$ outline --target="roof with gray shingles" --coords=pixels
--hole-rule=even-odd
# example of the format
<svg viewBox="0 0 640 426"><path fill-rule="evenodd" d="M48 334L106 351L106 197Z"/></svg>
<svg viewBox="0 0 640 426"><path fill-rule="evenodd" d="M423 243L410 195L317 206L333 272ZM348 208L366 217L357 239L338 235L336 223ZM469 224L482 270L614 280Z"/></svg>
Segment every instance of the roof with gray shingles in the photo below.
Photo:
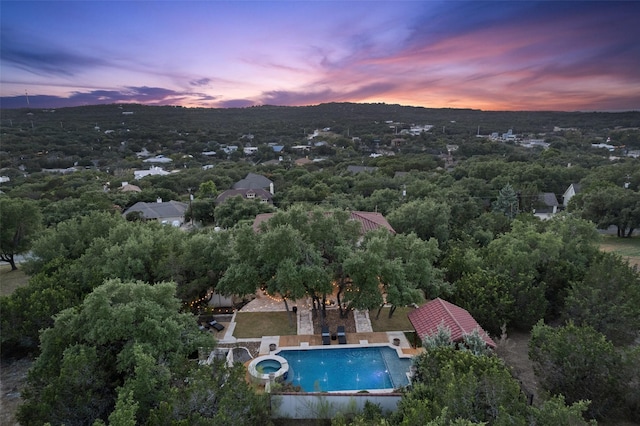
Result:
<svg viewBox="0 0 640 426"><path fill-rule="evenodd" d="M232 188L235 189L250 189L269 188L273 182L264 176L257 174L253 173L249 173L245 178L235 183Z"/></svg>
<svg viewBox="0 0 640 426"><path fill-rule="evenodd" d="M147 219L165 219L178 217L182 217L189 206L185 203L174 201L167 201L169 202L152 203L138 202L124 212L125 215L131 212L137 211L142 213L143 216Z"/></svg>

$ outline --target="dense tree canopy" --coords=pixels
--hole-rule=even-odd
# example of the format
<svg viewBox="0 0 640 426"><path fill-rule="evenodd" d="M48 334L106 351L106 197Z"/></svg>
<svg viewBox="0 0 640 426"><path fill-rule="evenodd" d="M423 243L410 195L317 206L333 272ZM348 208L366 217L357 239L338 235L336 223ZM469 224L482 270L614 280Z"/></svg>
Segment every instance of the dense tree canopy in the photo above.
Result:
<svg viewBox="0 0 640 426"><path fill-rule="evenodd" d="M150 410L163 400L170 387L172 375L198 347L213 347L211 335L199 331L191 314L179 314L180 302L175 297L175 284L159 283L154 286L142 282L111 280L97 288L77 307L65 310L58 315L52 328L43 331L41 338L41 352L29 374L28 386L23 395L26 402L20 407L19 416L20 424L90 424L99 419L106 420L114 409L118 395L130 393L137 404L136 419L143 423L148 417Z"/></svg>
<svg viewBox="0 0 640 426"><path fill-rule="evenodd" d="M587 326L582 327L570 323L565 326L556 328L540 323L533 328L529 354L534 364L534 368L541 387L553 395L563 395L569 403L585 400L591 401L586 414L595 418L631 418L638 413L639 393L637 365L640 353L636 348L630 348L620 351L602 334Z"/></svg>

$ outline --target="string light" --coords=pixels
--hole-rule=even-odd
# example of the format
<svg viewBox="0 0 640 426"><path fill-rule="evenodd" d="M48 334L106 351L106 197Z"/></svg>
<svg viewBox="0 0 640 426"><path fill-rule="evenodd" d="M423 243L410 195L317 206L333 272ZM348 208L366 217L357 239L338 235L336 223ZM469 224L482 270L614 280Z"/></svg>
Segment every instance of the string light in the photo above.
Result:
<svg viewBox="0 0 640 426"><path fill-rule="evenodd" d="M202 302L206 302L210 300L213 295L214 291L213 290L209 290L206 294L206 295L200 298L196 299L193 300L187 303L190 307L191 308L201 304Z"/></svg>

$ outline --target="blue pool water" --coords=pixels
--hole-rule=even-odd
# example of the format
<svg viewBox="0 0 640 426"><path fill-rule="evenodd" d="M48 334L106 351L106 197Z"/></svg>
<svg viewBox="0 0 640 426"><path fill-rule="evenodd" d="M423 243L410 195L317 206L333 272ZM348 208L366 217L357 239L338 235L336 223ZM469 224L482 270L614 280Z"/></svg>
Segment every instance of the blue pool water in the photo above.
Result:
<svg viewBox="0 0 640 426"><path fill-rule="evenodd" d="M266 374L273 373L277 371L281 368L281 364L277 360L268 359L258 362L258 363L256 367L258 371L262 374Z"/></svg>
<svg viewBox="0 0 640 426"><path fill-rule="evenodd" d="M379 347L343 348L330 348L295 350L282 350L278 354L287 360L290 368L286 381L302 388L304 392L391 389L408 385L408 380L406 374L410 369L411 359L399 358L395 350L387 346Z"/></svg>

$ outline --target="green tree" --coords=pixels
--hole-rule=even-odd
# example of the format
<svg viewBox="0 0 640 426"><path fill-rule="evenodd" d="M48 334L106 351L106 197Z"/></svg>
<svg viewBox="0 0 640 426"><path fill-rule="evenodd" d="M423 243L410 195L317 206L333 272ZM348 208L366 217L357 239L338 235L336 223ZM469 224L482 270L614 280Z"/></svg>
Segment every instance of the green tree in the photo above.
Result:
<svg viewBox="0 0 640 426"><path fill-rule="evenodd" d="M189 207L185 215L185 221L188 222L194 220L204 225L211 225L215 223L215 201L212 199L197 199L189 203Z"/></svg>
<svg viewBox="0 0 640 426"><path fill-rule="evenodd" d="M62 310L77 305L87 292L70 278L69 266L52 265L51 270L45 270L31 277L28 285L19 288L9 296L0 298L0 310L2 314L0 321L0 332L3 350L7 352L14 350L19 352L24 350L37 351L40 331L52 327L54 316Z"/></svg>
<svg viewBox="0 0 640 426"><path fill-rule="evenodd" d="M344 314L341 297L350 281L345 274L344 265L347 259L354 251L363 231L361 224L355 220L351 220L348 212L339 210L327 210L320 208L309 209L302 205L296 205L286 211L280 211L269 220L262 224L262 232L285 225L292 226L313 249L317 251L321 257L324 270L331 280L337 283L339 289L337 295L339 307L342 315ZM324 298L329 291L323 284L320 288L312 288L307 292L313 301L313 308L324 310L326 306Z"/></svg>
<svg viewBox="0 0 640 426"><path fill-rule="evenodd" d="M87 215L66 220L44 231L34 242L32 246L32 256L26 264L27 270L33 274L40 272L47 265L55 259L63 259L60 265L71 262L80 258L96 239L106 237L112 229L124 221L121 216L103 212L94 212ZM46 267L50 270L50 266Z"/></svg>
<svg viewBox="0 0 640 426"><path fill-rule="evenodd" d="M213 347L212 335L199 332L191 315L179 313L180 301L174 297L175 283L159 283L154 286L140 282L123 282L119 280L109 280L89 294L79 306L63 311L57 316L53 327L43 331L41 337L41 352L29 373L27 386L23 394L24 404L19 408L18 417L21 424L28 425L49 423L56 424L90 424L99 419L106 421L114 410L119 391L125 400L130 392L134 396L129 406L137 405L136 416L137 423L145 423L151 409L168 394L172 375L178 371L189 355L201 347Z"/></svg>
<svg viewBox="0 0 640 426"><path fill-rule="evenodd" d="M398 406L398 410L392 418L396 424L416 424L434 420L441 416L446 416L446 421L450 422L456 419L463 419L478 423L485 422L500 424L526 418L527 406L519 385L499 358L485 355L475 355L470 351L460 351L448 346L439 346L423 352L414 359L415 373L412 389L403 396Z"/></svg>
<svg viewBox="0 0 640 426"><path fill-rule="evenodd" d="M111 229L107 237L94 240L88 250L77 262L80 279L88 282L97 280L101 281L107 278L119 278L125 280L137 280L154 283L173 279L174 264L180 256L181 240L187 238L187 234L175 227L162 225L156 221L144 222L132 222L124 221Z"/></svg>
<svg viewBox="0 0 640 426"><path fill-rule="evenodd" d="M231 228L243 220L252 220L260 213L264 213L273 212L274 208L270 204L262 202L258 200L245 200L240 196L236 196L227 199L222 203L216 206L214 213L215 221L218 226L226 229Z"/></svg>
<svg viewBox="0 0 640 426"><path fill-rule="evenodd" d="M518 195L510 184L506 184L500 191L496 200L492 204L492 210L503 214L509 218L509 219L513 219L518 214L520 210L519 205Z"/></svg>
<svg viewBox="0 0 640 426"><path fill-rule="evenodd" d="M518 313L515 307L515 299L509 279L490 270L481 269L474 272L463 274L461 278L456 281L451 301L467 310L482 327L494 335L499 335L502 325L511 325Z"/></svg>
<svg viewBox="0 0 640 426"><path fill-rule="evenodd" d="M218 232L210 229L199 232L195 232L185 238L181 239L180 245L177 249L178 256L171 274L178 284L177 296L184 301L202 298L211 290L215 288L229 266L231 254L229 250L231 243L232 233L223 231Z"/></svg>
<svg viewBox="0 0 640 426"><path fill-rule="evenodd" d="M636 270L630 267L628 263L615 253L599 253L588 268L582 281L574 281L568 291L563 315L566 320L570 320L579 325L589 326L603 334L616 345L629 345L639 337L640 323L640 277Z"/></svg>
<svg viewBox="0 0 640 426"><path fill-rule="evenodd" d="M486 268L503 277L509 285L509 293L513 299L514 307L517 316L513 317L514 323L521 328L528 329L546 314L548 306L548 302L546 298L546 284L543 280L543 274L547 267L557 260L562 246L562 239L557 235L550 232L540 232L536 227L536 223L526 223L519 220L513 220L511 231L500 236L492 241L483 251L483 256Z"/></svg>
<svg viewBox="0 0 640 426"><path fill-rule="evenodd" d="M612 185L610 186L598 188L578 195L572 199L568 209L571 211L576 211L582 218L593 221L599 229L605 229L611 226L616 226L618 237L630 237L635 229L640 225L640 194L639 192Z"/></svg>
<svg viewBox="0 0 640 426"><path fill-rule="evenodd" d="M529 347L529 355L534 364L534 370L542 388L552 395L563 395L570 404L584 400L592 401L586 413L591 417L603 418L611 414L618 408L627 390L628 381L624 379L623 359L610 341L591 327L581 327L570 323L566 326L554 328L539 322L533 329Z"/></svg>
<svg viewBox="0 0 640 426"><path fill-rule="evenodd" d="M207 181L200 184L197 192L196 193L196 197L199 199L215 198L217 196L218 192L217 188L215 184L211 179Z"/></svg>
<svg viewBox="0 0 640 426"><path fill-rule="evenodd" d="M414 233L408 234L393 234L384 229L380 229L366 234L359 249L372 252L377 260L372 265L365 265L366 270L378 280L386 297L386 303L392 304L389 314L390 318L397 307L423 302L425 293L429 298L438 297L451 291L448 285L443 282L441 271L434 265L440 252L438 248L437 241L433 238L428 241L421 240ZM352 281L357 284L352 277L365 271L356 271L351 272ZM379 305L378 316L383 306Z"/></svg>
<svg viewBox="0 0 640 426"><path fill-rule="evenodd" d="M194 366L187 371L188 380L181 382L175 382L165 400L159 403L158 407L151 411L148 424L152 426L159 425L229 425L252 426L257 424L270 425L269 410L269 400L267 394L257 394L245 380L246 370L242 365L238 364L228 367L224 364L225 360L217 360L210 366Z"/></svg>
<svg viewBox="0 0 640 426"><path fill-rule="evenodd" d="M422 239L427 240L431 238L436 238L441 246L447 243L449 236L450 208L448 204L436 201L432 199L422 199L407 202L391 212L388 216L389 222L398 233L408 233L413 232Z"/></svg>
<svg viewBox="0 0 640 426"><path fill-rule="evenodd" d="M21 254L26 253L30 248L34 238L37 234L42 225L42 215L36 203L25 199L9 198L5 196L0 196L0 261L8 262L11 266L11 270L16 270L15 256Z"/></svg>

